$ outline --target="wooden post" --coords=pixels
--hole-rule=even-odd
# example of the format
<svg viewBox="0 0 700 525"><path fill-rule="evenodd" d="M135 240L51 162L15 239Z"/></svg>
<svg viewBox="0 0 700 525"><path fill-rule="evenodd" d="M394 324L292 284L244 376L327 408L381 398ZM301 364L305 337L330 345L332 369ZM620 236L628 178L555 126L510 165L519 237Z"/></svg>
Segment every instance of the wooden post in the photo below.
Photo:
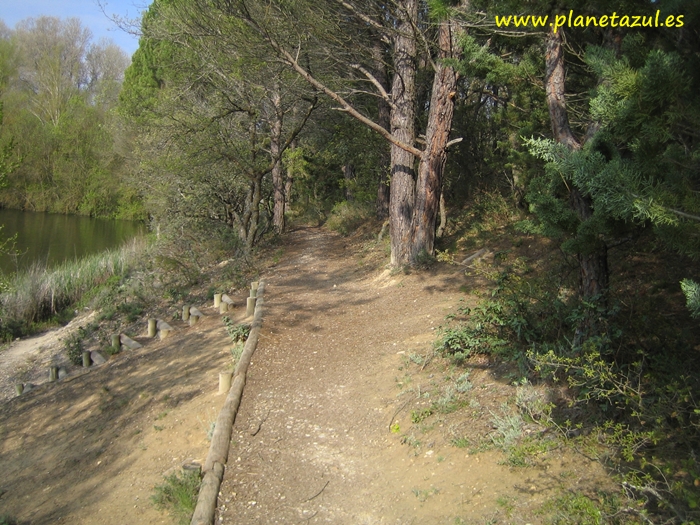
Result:
<svg viewBox="0 0 700 525"><path fill-rule="evenodd" d="M254 297L249 297L247 300L247 305L246 316L250 316L254 314L256 302L256 298Z"/></svg>
<svg viewBox="0 0 700 525"><path fill-rule="evenodd" d="M226 372L219 372L219 394L223 394L228 393L231 387L232 371Z"/></svg>
<svg viewBox="0 0 700 525"><path fill-rule="evenodd" d="M121 348L121 344L120 335L118 334L113 334L111 337L111 346L118 352Z"/></svg>
<svg viewBox="0 0 700 525"><path fill-rule="evenodd" d="M258 284L257 282L253 282L252 284L251 282L250 297L253 298L257 297Z"/></svg>
<svg viewBox="0 0 700 525"><path fill-rule="evenodd" d="M224 306L220 306L220 313L225 313L228 311L232 310L234 306L234 301L226 294L222 294L221 301L226 305Z"/></svg>
<svg viewBox="0 0 700 525"><path fill-rule="evenodd" d="M201 318L205 315L199 310L195 307L190 307L190 316L196 316Z"/></svg>
<svg viewBox="0 0 700 525"><path fill-rule="evenodd" d="M24 384L20 383L15 384L15 388L17 396L19 396L23 393L24 389Z"/></svg>
<svg viewBox="0 0 700 525"><path fill-rule="evenodd" d="M215 308L220 306L222 294L218 293L220 294L214 294L214 306Z"/></svg>
<svg viewBox="0 0 700 525"><path fill-rule="evenodd" d="M58 377L58 367L56 366L53 366L49 367L49 382L53 382L57 381Z"/></svg>
<svg viewBox="0 0 700 525"><path fill-rule="evenodd" d="M196 315L192 315L189 319L189 325L192 326L196 324L199 320L200 317Z"/></svg>
<svg viewBox="0 0 700 525"><path fill-rule="evenodd" d="M83 367L90 367L91 363L91 355L89 351L84 351L82 354Z"/></svg>
<svg viewBox="0 0 700 525"><path fill-rule="evenodd" d="M148 337L153 338L156 336L157 330L157 320L155 319L148 319Z"/></svg>
<svg viewBox="0 0 700 525"><path fill-rule="evenodd" d="M131 350L135 350L143 347L142 346L142 345L136 341L124 334L120 334L120 340L122 344L126 347Z"/></svg>
<svg viewBox="0 0 700 525"><path fill-rule="evenodd" d="M190 309L189 305L184 305L182 311L182 320L184 321L188 321L190 316Z"/></svg>

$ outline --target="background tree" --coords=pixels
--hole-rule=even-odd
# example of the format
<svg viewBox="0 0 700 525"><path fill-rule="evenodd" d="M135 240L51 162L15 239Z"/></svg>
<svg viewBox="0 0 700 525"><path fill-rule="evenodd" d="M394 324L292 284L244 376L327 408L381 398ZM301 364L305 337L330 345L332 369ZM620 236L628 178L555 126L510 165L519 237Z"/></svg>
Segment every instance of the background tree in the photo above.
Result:
<svg viewBox="0 0 700 525"><path fill-rule="evenodd" d="M23 158L22 164L8 179L7 187L0 191L0 204L14 208L109 217L133 218L141 214L138 195L129 183L123 157L117 146L125 141L115 121L113 112L128 58L117 46L108 41L92 44L90 33L77 19L62 20L50 17L41 17L20 22L14 31L5 30L2 41L8 57L5 68L6 88L2 94L6 120L1 133L4 138L15 137L16 154Z"/></svg>

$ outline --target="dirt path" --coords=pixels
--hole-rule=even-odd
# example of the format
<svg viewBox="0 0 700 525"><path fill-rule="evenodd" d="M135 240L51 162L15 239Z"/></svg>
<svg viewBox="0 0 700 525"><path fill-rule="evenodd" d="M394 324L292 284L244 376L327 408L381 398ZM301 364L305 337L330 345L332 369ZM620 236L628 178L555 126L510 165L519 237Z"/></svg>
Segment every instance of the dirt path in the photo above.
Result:
<svg viewBox="0 0 700 525"><path fill-rule="evenodd" d="M219 505L218 524L296 523L383 524L508 523L539 522L531 513L559 487L559 474L592 467L582 458L561 457L538 468L513 470L501 464L504 455L490 450L475 455L450 443L462 425L473 426L486 435L483 414L460 420L434 416L428 425L412 421L412 409L431 405L430 393L440 386L445 370L421 370L406 357L430 354L436 328L457 305L466 275L454 266L410 275L364 271L359 265L356 251L347 248L343 239L316 229L290 234L283 263L267 276L265 321L237 420ZM471 375L477 391L472 397L496 406L508 395L508 381L487 366ZM589 471L577 481L582 489L600 472Z"/></svg>
<svg viewBox="0 0 700 525"><path fill-rule="evenodd" d="M506 369L492 367L487 360L458 367L437 357L429 361L437 328L464 295L460 290L478 286L460 267L437 265L434 269L409 275L383 270L385 255L374 245L351 241L319 229L302 229L287 236L279 253L280 263L266 271L264 323L234 430L228 464L220 495L217 524L286 524L303 523L376 524L543 523L537 512L543 502L568 489L594 493L605 478L599 466L571 453L545 451L527 469L504 466L504 453L487 445L500 406L514 406L514 387ZM222 404L223 396L217 395L218 372L231 364L228 340L219 315L209 305L199 305L206 317L193 328L174 320L175 335L163 341L137 337L145 346L141 350L127 351L83 375L44 386L0 404L0 512L15 516L21 525L68 523L77 525L154 524L173 522L148 501L155 486L189 459L203 460L209 445L207 433ZM37 366L51 357L51 345L26 346ZM0 377L13 377L6 365L18 364L16 352L0 356ZM536 424L521 431L540 433ZM26 373L40 374L30 365ZM243 305L246 295L234 298Z"/></svg>

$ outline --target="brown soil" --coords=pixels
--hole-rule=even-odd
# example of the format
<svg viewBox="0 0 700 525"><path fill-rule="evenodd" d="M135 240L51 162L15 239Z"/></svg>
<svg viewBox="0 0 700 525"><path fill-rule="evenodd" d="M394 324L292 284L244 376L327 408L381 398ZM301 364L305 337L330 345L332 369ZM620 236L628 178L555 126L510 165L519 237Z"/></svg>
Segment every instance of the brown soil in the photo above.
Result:
<svg viewBox="0 0 700 525"><path fill-rule="evenodd" d="M385 254L375 243L348 240L319 229L303 229L285 236L280 262L265 270L265 319L236 422L219 504L217 523L445 524L450 523L542 523L541 505L571 489L591 494L610 484L601 466L564 448L547 430L533 423L523 426L524 440L536 435L537 453L529 454L526 467L508 467L505 453L491 444L501 433L499 423L515 412L514 371L483 359L458 367L432 352L437 329L464 297L460 290L478 285L460 266L436 265L430 270L408 274L383 269ZM218 371L230 365L226 334L217 312L200 307L208 316L192 329L181 323L172 339L147 341L142 351L126 352L83 375L44 386L0 405L0 514L7 512L26 524L171 523L169 516L153 508L148 499L164 474L178 469L188 459L203 460L208 447L207 430L224 400L217 392Z"/></svg>

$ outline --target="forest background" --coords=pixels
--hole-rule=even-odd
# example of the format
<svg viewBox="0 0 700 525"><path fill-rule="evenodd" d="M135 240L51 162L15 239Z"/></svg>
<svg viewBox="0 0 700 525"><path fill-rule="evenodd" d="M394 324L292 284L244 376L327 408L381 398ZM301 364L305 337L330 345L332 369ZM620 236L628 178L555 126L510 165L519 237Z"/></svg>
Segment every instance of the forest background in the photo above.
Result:
<svg viewBox="0 0 700 525"><path fill-rule="evenodd" d="M679 452L668 464L689 474L667 490L690 510L697 508L700 471L694 456L699 436L697 321L700 311L697 258L700 253L700 54L700 5L691 0L508 1L396 0L388 3L354 0L247 2L243 0L155 0L139 21L116 20L123 28L141 33L140 47L130 60L111 42L94 42L78 21L43 17L0 28L1 176L0 205L12 208L146 220L160 243L160 262L196 280L207 254L223 252L247 261L260 245L285 232L289 221L323 223L348 234L364 221L376 220L379 240L388 236L387 263L394 268L421 268L438 261L454 263L467 229L487 220L507 217L508 231L549 240L562 256L560 266L546 277L535 276L521 260L490 274L494 289L478 311L465 311L462 320L444 331L439 348L459 360L481 352L518 361L533 378L563 380L600 410L602 434L620 447L638 486L650 486L664 470L637 453L663 443ZM672 27L506 27L494 18L513 15L562 16L572 10L598 18L611 15L683 19ZM652 279L650 272L635 277L609 261L620 251L637 258L653 258L656 268L681 268L680 276L644 304L628 300L631 287ZM52 293L50 308L35 308L27 324L55 311ZM670 499L656 497L656 505L681 515Z"/></svg>

